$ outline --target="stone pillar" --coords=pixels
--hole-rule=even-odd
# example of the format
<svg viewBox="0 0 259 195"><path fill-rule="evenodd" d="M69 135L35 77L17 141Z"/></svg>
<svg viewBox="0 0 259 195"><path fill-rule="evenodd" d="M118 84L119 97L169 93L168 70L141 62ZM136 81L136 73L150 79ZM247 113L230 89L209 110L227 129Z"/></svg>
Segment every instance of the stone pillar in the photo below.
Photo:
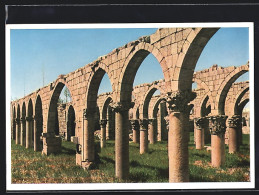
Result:
<svg viewBox="0 0 259 195"><path fill-rule="evenodd" d="M139 119L140 127L140 154L146 153L148 150L148 119Z"/></svg>
<svg viewBox="0 0 259 195"><path fill-rule="evenodd" d="M100 144L101 148L105 147L106 145L106 128L107 120L106 119L102 119L101 121L100 119L101 133L101 137Z"/></svg>
<svg viewBox="0 0 259 195"><path fill-rule="evenodd" d="M108 105L107 112L107 117L106 115L107 119L106 132L106 139L109 140L110 138L110 134L111 124L110 121L111 123L110 109Z"/></svg>
<svg viewBox="0 0 259 195"><path fill-rule="evenodd" d="M155 142L155 129L154 124L155 126L155 120L157 119L152 118L154 119L150 119L148 120L149 124L149 135L148 133L149 136L150 144L154 144Z"/></svg>
<svg viewBox="0 0 259 195"><path fill-rule="evenodd" d="M11 135L11 139L15 140L16 138L15 139L16 133L16 124L15 119L12 119L12 128L11 132L12 130Z"/></svg>
<svg viewBox="0 0 259 195"><path fill-rule="evenodd" d="M169 182L189 182L189 158L188 149L189 131L188 126L189 128L189 115L191 106L187 104L196 97L196 93L189 91L179 91L171 92L167 94L167 100L169 111L169 122L168 145L169 167Z"/></svg>
<svg viewBox="0 0 259 195"><path fill-rule="evenodd" d="M165 125L164 116L165 118L164 114L165 110L165 102L166 101L162 100L159 105L159 116L157 128L157 141L161 141L164 140L165 128L166 128Z"/></svg>
<svg viewBox="0 0 259 195"><path fill-rule="evenodd" d="M15 119L16 125L16 144L20 144L20 130L21 124L20 126L21 122L19 118L17 118Z"/></svg>
<svg viewBox="0 0 259 195"><path fill-rule="evenodd" d="M211 136L211 160L212 166L217 167L218 167L222 166L225 162L225 140L226 122L227 116L223 115L219 115L215 116L212 116L208 117L209 121L209 125Z"/></svg>
<svg viewBox="0 0 259 195"><path fill-rule="evenodd" d="M204 119L204 144L210 144L211 142L211 137L209 127L209 122L207 118L205 116Z"/></svg>
<svg viewBox="0 0 259 195"><path fill-rule="evenodd" d="M33 119L30 115L29 117L26 117L26 148L32 147L33 146L32 143L32 129Z"/></svg>
<svg viewBox="0 0 259 195"><path fill-rule="evenodd" d="M129 109L133 107L134 103L131 102L127 103L117 102L112 103L112 108L115 113L115 165L115 175L120 179L127 179L129 175L129 132L128 127L129 113Z"/></svg>
<svg viewBox="0 0 259 195"><path fill-rule="evenodd" d="M133 133L133 142L135 143L139 143L140 135L139 128L139 124L138 120L130 120L131 124L131 126Z"/></svg>
<svg viewBox="0 0 259 195"><path fill-rule="evenodd" d="M232 117L228 119L229 131L228 129L229 133L229 142L228 140L229 148L229 153L234 153L238 151L239 151L238 135L238 131L240 130L241 121L241 117L238 115L233 115Z"/></svg>
<svg viewBox="0 0 259 195"><path fill-rule="evenodd" d="M95 153L94 148L95 150L94 143L94 115L95 111L94 110L84 109L83 118L84 116L83 127L83 144L82 167L88 169L89 169L92 164L93 164L95 157Z"/></svg>
<svg viewBox="0 0 259 195"><path fill-rule="evenodd" d="M42 129L42 117L40 117L36 115L34 117L34 151L39 151L41 149L40 144L40 133Z"/></svg>
<svg viewBox="0 0 259 195"><path fill-rule="evenodd" d="M204 148L204 124L205 122L203 117L198 118L194 119L196 127L195 130L195 139L196 149L198 149L199 150Z"/></svg>
<svg viewBox="0 0 259 195"><path fill-rule="evenodd" d="M22 126L20 130L20 145L25 146L26 144L26 118L22 117L21 120L21 124Z"/></svg>

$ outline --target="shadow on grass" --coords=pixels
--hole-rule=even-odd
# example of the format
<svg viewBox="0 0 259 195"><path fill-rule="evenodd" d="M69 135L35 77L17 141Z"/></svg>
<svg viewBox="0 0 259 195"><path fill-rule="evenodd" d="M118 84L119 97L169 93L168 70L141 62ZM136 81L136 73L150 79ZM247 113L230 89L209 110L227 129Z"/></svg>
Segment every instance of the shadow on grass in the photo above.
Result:
<svg viewBox="0 0 259 195"><path fill-rule="evenodd" d="M130 163L130 167L135 168L147 168L153 170L157 170L157 175L155 176L161 179L168 179L169 175L169 171L168 168L159 168L152 166L140 164L140 163L134 160L133 159ZM131 180L135 182L145 182L149 180L150 179L150 175L148 173L144 172L136 172L134 173L130 173L129 178Z"/></svg>
<svg viewBox="0 0 259 195"><path fill-rule="evenodd" d="M70 149L62 146L62 148L61 146L62 152L60 153L70 155L75 155L76 154L76 150L74 149Z"/></svg>

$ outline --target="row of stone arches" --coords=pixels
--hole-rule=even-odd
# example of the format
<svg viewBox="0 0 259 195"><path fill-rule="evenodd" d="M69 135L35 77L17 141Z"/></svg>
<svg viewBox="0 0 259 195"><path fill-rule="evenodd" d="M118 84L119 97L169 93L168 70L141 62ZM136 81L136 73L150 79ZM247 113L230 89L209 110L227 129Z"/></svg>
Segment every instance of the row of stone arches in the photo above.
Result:
<svg viewBox="0 0 259 195"><path fill-rule="evenodd" d="M42 107L43 113L43 150L44 154L59 152L61 148L61 138L55 135L55 112L59 95L65 84L71 94L74 109L76 125L75 135L75 142L78 144L76 158L77 164L83 167L87 167L95 161L94 134L94 113L96 112L97 96L100 83L105 73L107 74L110 80L112 88L112 99L111 108L115 114L115 175L119 178L124 179L128 178L129 172L129 139L128 135L129 111L134 105L131 98L134 78L139 67L148 54L154 55L161 67L165 81L165 95L163 98L167 105L169 130L168 137L169 169L169 182L180 182L189 181L188 154L188 124L189 113L192 108L189 104L196 96L191 89L193 75L196 63L203 49L211 37L217 32L218 28L170 28L168 29L158 29L156 33L141 38L113 51L107 55L99 58L95 61L86 66L66 75L61 75L55 82L43 88L40 92L44 98ZM222 135L225 127L221 120L223 112L217 108L223 109L217 105L220 101L222 104L225 100L223 96L219 96L219 102L214 102L211 106L212 113L215 117L210 119L213 132L220 132L214 135L213 139L222 139ZM140 128L143 139L141 147L145 152L147 135L147 120L140 115L146 115L146 111L139 110L140 120ZM223 147L216 144L212 153L218 152ZM222 91L227 91L228 87L223 86ZM146 103L142 108L146 108ZM213 155L211 159L216 159ZM147 96L151 95L152 91ZM216 123L220 125L213 125Z"/></svg>

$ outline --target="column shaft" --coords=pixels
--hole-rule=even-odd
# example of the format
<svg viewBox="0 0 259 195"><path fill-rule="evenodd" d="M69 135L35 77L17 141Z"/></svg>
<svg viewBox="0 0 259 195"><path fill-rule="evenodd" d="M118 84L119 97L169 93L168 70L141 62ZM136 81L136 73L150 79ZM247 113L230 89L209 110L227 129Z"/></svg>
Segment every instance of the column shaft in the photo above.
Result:
<svg viewBox="0 0 259 195"><path fill-rule="evenodd" d="M20 121L18 120L16 120L16 144L20 144Z"/></svg>
<svg viewBox="0 0 259 195"><path fill-rule="evenodd" d="M189 169L188 150L188 146L189 132L185 125L186 125L188 121L186 115L180 112L178 113L170 113L169 116L169 132L168 142L169 164L169 182L188 182L189 180Z"/></svg>
<svg viewBox="0 0 259 195"><path fill-rule="evenodd" d="M84 161L93 162L94 160L94 153L95 155L94 148L94 135L93 128L94 130L94 125L93 120L94 122L93 114L88 114L87 118L84 121L83 141L83 153L82 160Z"/></svg>
<svg viewBox="0 0 259 195"><path fill-rule="evenodd" d="M116 127L115 136L115 171L116 177L121 178L119 179L124 179L128 178L129 172L129 144L128 125L128 110L126 111L120 111L115 113L115 129Z"/></svg>
<svg viewBox="0 0 259 195"><path fill-rule="evenodd" d="M21 128L20 139L21 139L20 143L22 146L26 146L26 135L27 137L26 133L27 134L26 122L24 117L22 120L21 118L22 127Z"/></svg>

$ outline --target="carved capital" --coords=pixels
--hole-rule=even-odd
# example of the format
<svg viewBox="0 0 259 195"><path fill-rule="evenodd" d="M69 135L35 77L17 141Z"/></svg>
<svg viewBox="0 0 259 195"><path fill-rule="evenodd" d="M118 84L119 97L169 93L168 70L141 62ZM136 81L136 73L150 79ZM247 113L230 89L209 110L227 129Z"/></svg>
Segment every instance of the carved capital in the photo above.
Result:
<svg viewBox="0 0 259 195"><path fill-rule="evenodd" d="M103 119L99 121L100 126L103 128L106 126L107 122L107 120L105 119Z"/></svg>
<svg viewBox="0 0 259 195"><path fill-rule="evenodd" d="M148 124L148 119L144 118L145 119L139 119L140 129L143 130L147 130Z"/></svg>
<svg viewBox="0 0 259 195"><path fill-rule="evenodd" d="M239 115L233 115L232 117L228 119L228 124L230 128L236 128L240 126L241 124L241 116Z"/></svg>
<svg viewBox="0 0 259 195"><path fill-rule="evenodd" d="M120 102L113 102L115 103L111 103L111 107L113 111L118 112L127 111L131 108L133 108L135 103L133 102L122 102L124 103Z"/></svg>
<svg viewBox="0 0 259 195"><path fill-rule="evenodd" d="M196 98L196 93L189 90L185 90L187 91L176 91L167 93L167 99L168 107L171 113L172 112L180 112L189 113L191 109L191 107L193 106L189 105L189 102Z"/></svg>
<svg viewBox="0 0 259 195"><path fill-rule="evenodd" d="M224 134L226 130L226 122L227 116L223 115L216 115L218 116L213 116L207 117L209 121L209 127L211 135L215 135Z"/></svg>
<svg viewBox="0 0 259 195"><path fill-rule="evenodd" d="M194 121L198 130L202 130L200 129L204 128L205 122L206 119L203 117L198 117L200 118L195 118Z"/></svg>
<svg viewBox="0 0 259 195"><path fill-rule="evenodd" d="M139 121L137 120L130 120L131 125L132 129L137 130L139 130Z"/></svg>

